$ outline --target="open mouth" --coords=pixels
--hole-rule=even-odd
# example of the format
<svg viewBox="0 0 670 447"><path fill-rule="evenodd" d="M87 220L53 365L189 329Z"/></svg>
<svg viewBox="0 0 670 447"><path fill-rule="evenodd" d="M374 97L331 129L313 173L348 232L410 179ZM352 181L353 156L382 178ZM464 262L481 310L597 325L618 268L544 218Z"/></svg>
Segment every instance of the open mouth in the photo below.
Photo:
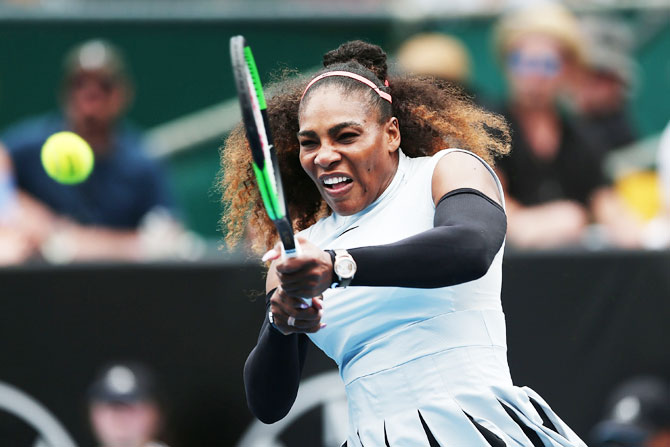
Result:
<svg viewBox="0 0 670 447"><path fill-rule="evenodd" d="M353 182L353 180L346 176L335 176L331 177L325 178L321 181L325 188L333 190L340 188L349 184Z"/></svg>

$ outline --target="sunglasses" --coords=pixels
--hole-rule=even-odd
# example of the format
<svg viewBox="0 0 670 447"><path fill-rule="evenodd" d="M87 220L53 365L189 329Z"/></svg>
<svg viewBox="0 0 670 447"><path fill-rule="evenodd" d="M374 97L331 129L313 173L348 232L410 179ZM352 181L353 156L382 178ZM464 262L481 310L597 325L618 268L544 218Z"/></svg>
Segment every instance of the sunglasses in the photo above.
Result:
<svg viewBox="0 0 670 447"><path fill-rule="evenodd" d="M507 58L507 66L510 71L516 74L524 76L533 75L551 78L557 76L561 70L562 66L562 62L559 56L551 54L547 54L531 56L525 55L518 51L512 51Z"/></svg>

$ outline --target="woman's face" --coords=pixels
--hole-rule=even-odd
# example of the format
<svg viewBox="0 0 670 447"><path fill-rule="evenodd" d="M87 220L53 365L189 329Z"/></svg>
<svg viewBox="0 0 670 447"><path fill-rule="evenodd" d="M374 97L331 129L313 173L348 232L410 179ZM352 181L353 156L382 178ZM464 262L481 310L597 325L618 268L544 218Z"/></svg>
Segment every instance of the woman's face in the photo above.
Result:
<svg viewBox="0 0 670 447"><path fill-rule="evenodd" d="M354 214L364 209L378 198L390 183L397 169L400 135L397 118L391 118L384 123L379 123L378 112L370 108L366 101L344 93L338 88L321 88L311 93L303 105L299 119L300 125L298 136L300 147L300 161L303 168L315 183L321 195L335 213L346 216Z"/></svg>
<svg viewBox="0 0 670 447"><path fill-rule="evenodd" d="M525 107L534 108L553 107L557 95L565 79L565 66L566 62L558 42L549 37L537 35L531 35L519 39L510 49L506 57L506 70L513 98L516 103Z"/></svg>

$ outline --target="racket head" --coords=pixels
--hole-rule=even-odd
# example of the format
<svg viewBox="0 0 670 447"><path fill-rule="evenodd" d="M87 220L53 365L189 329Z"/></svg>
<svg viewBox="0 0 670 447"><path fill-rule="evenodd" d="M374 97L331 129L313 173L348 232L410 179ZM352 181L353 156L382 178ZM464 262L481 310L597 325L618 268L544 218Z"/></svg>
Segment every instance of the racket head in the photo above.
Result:
<svg viewBox="0 0 670 447"><path fill-rule="evenodd" d="M273 146L268 122L265 99L262 86L254 58L250 48L243 36L235 36L230 39L230 50L233 72L247 138L252 153L252 165L257 181L260 194L267 212L278 231L281 240L287 253L293 253L296 249L292 228L284 195L279 168L275 151Z"/></svg>

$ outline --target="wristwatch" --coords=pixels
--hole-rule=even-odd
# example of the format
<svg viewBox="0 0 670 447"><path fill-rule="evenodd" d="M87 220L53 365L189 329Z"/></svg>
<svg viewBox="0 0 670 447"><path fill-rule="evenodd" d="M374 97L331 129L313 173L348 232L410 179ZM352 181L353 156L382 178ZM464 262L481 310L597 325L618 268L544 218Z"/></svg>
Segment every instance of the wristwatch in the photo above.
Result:
<svg viewBox="0 0 670 447"><path fill-rule="evenodd" d="M343 288L347 287L351 282L356 272L357 268L356 262L350 254L345 249L336 249L334 250L329 250L333 263L333 270L338 279L331 284L331 288L337 288L335 287Z"/></svg>

